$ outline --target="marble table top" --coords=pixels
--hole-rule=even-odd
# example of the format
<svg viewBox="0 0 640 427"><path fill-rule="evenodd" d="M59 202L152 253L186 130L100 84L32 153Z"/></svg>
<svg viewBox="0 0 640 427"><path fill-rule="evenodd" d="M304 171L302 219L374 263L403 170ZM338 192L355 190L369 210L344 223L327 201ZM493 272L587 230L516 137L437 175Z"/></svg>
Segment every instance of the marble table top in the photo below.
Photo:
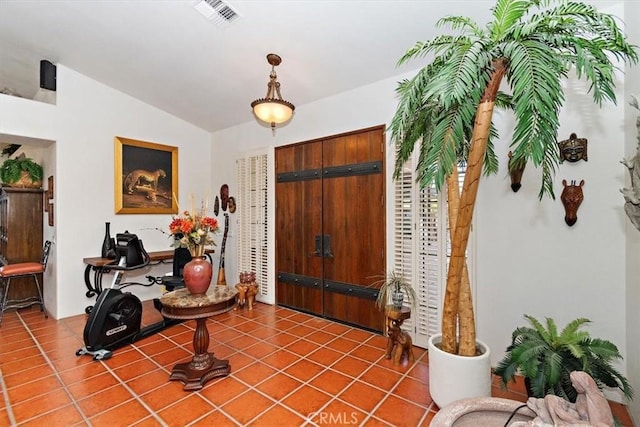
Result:
<svg viewBox="0 0 640 427"><path fill-rule="evenodd" d="M192 294L185 288L166 293L160 297L160 301L163 307L162 314L169 318L186 319L193 319L212 316L218 314L231 310L235 304L235 298L238 293L237 289L229 286L211 285L206 294Z"/></svg>

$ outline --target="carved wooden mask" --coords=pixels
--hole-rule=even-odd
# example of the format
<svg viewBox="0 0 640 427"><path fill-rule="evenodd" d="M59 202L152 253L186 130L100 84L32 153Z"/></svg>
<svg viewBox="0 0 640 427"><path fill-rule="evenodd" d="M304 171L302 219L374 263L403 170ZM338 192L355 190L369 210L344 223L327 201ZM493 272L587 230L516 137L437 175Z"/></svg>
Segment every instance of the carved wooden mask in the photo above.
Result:
<svg viewBox="0 0 640 427"><path fill-rule="evenodd" d="M587 150L587 138L577 138L577 134L572 133L569 139L558 142L560 153L560 161L561 163L565 160L569 162L576 162L582 159L583 160L588 161Z"/></svg>
<svg viewBox="0 0 640 427"><path fill-rule="evenodd" d="M575 180L571 180L571 185L567 185L567 181L563 179L562 181L564 188L561 194L561 200L565 209L565 216L564 218L567 225L572 226L577 222L577 211L584 198L582 188L585 182L584 180L581 180L579 185L577 185Z"/></svg>
<svg viewBox="0 0 640 427"><path fill-rule="evenodd" d="M517 162L513 160L513 155L510 150L508 154L509 157L508 166L511 182L511 187L514 192L517 192L521 187L521 181L522 177L526 164L522 162Z"/></svg>

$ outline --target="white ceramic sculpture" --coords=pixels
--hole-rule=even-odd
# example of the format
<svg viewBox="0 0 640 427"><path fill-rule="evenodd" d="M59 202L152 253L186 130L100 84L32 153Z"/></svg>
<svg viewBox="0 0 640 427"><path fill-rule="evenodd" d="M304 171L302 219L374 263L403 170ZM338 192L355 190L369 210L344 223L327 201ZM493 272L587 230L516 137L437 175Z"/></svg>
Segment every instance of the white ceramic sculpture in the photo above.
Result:
<svg viewBox="0 0 640 427"><path fill-rule="evenodd" d="M570 376L572 384L578 393L576 402L572 403L554 395L547 395L543 398L528 398L527 407L538 415L532 421L512 423L512 427L549 427L553 426L590 427L614 427L614 421L610 407L606 398L590 375L582 371L572 371Z"/></svg>
<svg viewBox="0 0 640 427"><path fill-rule="evenodd" d="M636 121L636 125L638 132L638 143L635 156L627 159L624 159L620 162L625 165L629 171L631 180L631 188L624 188L620 190L622 193L625 200L625 204L624 209L633 225L640 231L640 114ZM636 97L632 95L630 105L632 106L640 111L640 105Z"/></svg>

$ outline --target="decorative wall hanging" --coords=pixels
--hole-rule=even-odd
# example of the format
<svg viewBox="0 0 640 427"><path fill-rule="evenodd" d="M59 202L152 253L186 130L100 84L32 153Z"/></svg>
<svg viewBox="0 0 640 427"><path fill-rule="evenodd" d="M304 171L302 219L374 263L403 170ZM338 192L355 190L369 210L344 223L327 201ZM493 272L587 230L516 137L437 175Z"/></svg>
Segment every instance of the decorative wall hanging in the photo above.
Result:
<svg viewBox="0 0 640 427"><path fill-rule="evenodd" d="M236 211L236 207L237 207L235 198L233 197L229 197L228 204L229 212L231 213L235 213Z"/></svg>
<svg viewBox="0 0 640 427"><path fill-rule="evenodd" d="M115 214L178 214L178 148L154 143L116 137L115 142Z"/></svg>
<svg viewBox="0 0 640 427"><path fill-rule="evenodd" d="M229 214L225 212L225 225L221 247L219 266L217 281L217 285L226 286L225 263L225 250L229 227Z"/></svg>
<svg viewBox="0 0 640 427"><path fill-rule="evenodd" d="M54 176L49 176L47 181L48 187L44 194L45 195L44 206L45 211L48 215L48 226L54 226L54 197L55 193L54 182Z"/></svg>
<svg viewBox="0 0 640 427"><path fill-rule="evenodd" d="M577 222L577 211L584 198L582 188L586 181L581 180L579 185L576 185L576 180L572 180L570 185L567 185L567 181L563 179L562 183L564 188L561 194L561 200L565 209L565 216L564 218L567 225L572 226Z"/></svg>
<svg viewBox="0 0 640 427"><path fill-rule="evenodd" d="M508 156L509 157L508 166L511 182L511 187L514 192L517 192L521 187L521 182L522 176L527 162L517 162L513 159L513 155L511 151L509 151Z"/></svg>
<svg viewBox="0 0 640 427"><path fill-rule="evenodd" d="M638 135L637 138L638 143L635 156L628 159L624 159L620 162L626 167L629 172L631 181L631 188L624 188L620 190L625 200L624 210L634 226L640 231L640 114L636 120L636 126ZM636 96L631 96L632 100L629 104L640 111L640 105Z"/></svg>
<svg viewBox="0 0 640 427"><path fill-rule="evenodd" d="M218 216L220 208L220 204L219 197L217 196L215 197L214 206L214 213L217 217Z"/></svg>
<svg viewBox="0 0 640 427"><path fill-rule="evenodd" d="M222 211L225 212L227 211L229 196L229 188L227 184L223 184L220 189L220 202Z"/></svg>
<svg viewBox="0 0 640 427"><path fill-rule="evenodd" d="M576 162L582 159L583 160L588 161L587 150L587 138L577 138L576 133L571 133L569 139L558 142L560 154L560 164L565 160L569 162Z"/></svg>

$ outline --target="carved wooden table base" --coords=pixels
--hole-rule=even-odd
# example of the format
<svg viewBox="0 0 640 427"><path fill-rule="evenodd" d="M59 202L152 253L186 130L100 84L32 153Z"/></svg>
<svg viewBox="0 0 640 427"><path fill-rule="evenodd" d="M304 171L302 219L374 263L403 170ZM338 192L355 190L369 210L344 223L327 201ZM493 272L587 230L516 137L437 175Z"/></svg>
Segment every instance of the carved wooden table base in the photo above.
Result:
<svg viewBox="0 0 640 427"><path fill-rule="evenodd" d="M163 305L162 314L168 318L183 319L196 319L196 327L193 339L194 356L190 362L175 364L169 379L183 382L185 391L197 390L202 389L206 382L214 378L229 375L231 367L228 360L216 359L213 353L208 352L210 338L206 323L207 318L233 309L235 302L236 290L225 286L212 286L205 295L191 295L187 289L180 289L163 295L160 300Z"/></svg>

